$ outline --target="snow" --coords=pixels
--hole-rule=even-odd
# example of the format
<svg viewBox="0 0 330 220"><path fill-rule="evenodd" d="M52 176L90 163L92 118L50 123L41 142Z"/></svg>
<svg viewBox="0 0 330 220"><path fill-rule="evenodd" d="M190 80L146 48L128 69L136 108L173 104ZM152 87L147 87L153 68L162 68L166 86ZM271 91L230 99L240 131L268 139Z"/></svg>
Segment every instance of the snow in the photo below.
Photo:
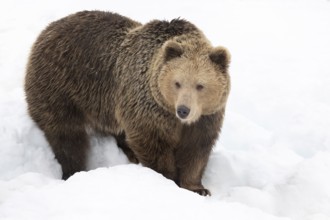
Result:
<svg viewBox="0 0 330 220"><path fill-rule="evenodd" d="M37 1L1 0L0 5L0 220L33 219L179 219L330 220L330 214L330 59L330 2L325 0L268 0L174 1L100 1ZM27 115L23 89L24 71L30 47L41 30L50 22L71 13L87 9L97 9L114 11L142 22L157 19L185 18L194 23L201 29L214 45L222 45L228 47L232 54L231 74L232 84L223 131L211 157L203 179L204 185L212 191L212 197L203 197L178 187L171 181L150 169L137 165L130 164L112 137L103 138L93 137L89 161L90 171L77 173L67 181L60 180L61 169L42 133Z"/></svg>

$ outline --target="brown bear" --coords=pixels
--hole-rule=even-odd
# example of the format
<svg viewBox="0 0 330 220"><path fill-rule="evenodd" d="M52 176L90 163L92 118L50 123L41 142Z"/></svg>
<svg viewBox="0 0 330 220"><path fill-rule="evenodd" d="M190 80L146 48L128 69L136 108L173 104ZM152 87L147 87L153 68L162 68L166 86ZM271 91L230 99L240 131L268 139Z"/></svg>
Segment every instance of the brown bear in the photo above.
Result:
<svg viewBox="0 0 330 220"><path fill-rule="evenodd" d="M209 191L202 186L201 179L211 151L220 131L222 125L230 84L228 69L230 58L228 51L222 47L213 47L198 28L186 20L176 19L169 21L154 20L144 25L123 16L114 13L98 11L83 11L66 17L52 23L41 33L33 46L28 62L25 83L25 90L29 113L38 126L43 130L56 158L62 167L64 180L76 172L85 170L87 153L89 145L89 130L105 135L112 135L131 161L139 162L173 180L180 186L203 195L210 195Z"/></svg>

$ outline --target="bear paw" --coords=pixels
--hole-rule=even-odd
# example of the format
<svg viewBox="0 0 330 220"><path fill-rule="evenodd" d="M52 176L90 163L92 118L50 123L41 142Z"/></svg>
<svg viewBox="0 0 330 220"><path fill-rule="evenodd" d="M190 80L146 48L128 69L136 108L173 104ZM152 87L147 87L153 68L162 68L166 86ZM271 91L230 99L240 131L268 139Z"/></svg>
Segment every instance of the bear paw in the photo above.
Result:
<svg viewBox="0 0 330 220"><path fill-rule="evenodd" d="M197 190L193 190L193 192L197 193L202 196L211 196L211 194L209 190L207 189L195 189Z"/></svg>

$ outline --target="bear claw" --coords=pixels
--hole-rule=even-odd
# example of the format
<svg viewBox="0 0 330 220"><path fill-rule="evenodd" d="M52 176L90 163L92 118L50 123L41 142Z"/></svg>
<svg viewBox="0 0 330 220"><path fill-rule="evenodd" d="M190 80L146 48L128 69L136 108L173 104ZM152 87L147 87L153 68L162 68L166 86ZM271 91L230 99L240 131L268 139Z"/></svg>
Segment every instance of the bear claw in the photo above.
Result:
<svg viewBox="0 0 330 220"><path fill-rule="evenodd" d="M202 196L211 196L211 194L209 190L207 189L198 189L196 190L192 190L196 193L197 193Z"/></svg>

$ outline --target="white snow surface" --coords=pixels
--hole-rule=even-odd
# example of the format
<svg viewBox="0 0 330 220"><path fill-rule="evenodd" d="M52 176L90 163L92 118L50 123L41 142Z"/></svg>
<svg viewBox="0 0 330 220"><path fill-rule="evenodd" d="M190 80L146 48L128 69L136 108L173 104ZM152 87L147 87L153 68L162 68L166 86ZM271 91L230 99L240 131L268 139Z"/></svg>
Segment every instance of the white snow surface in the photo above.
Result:
<svg viewBox="0 0 330 220"><path fill-rule="evenodd" d="M70 1L63 0L51 1L40 0L36 1L2 0L0 4L0 219L42 220L47 219L209 219L262 220L330 220L330 22L330 0L262 0L177 1L173 0L161 1L94 0ZM212 191L212 197L203 197L178 187L171 181L150 169L137 165L130 164L111 137L101 139L93 136L89 163L90 171L77 173L67 181L61 180L61 169L42 133L28 116L23 89L26 62L32 44L42 29L50 22L77 11L94 9L116 12L142 22L157 19L185 18L198 26L214 45L225 45L232 53L230 72L232 79L232 87L221 137L217 143L211 156L203 180L204 185Z"/></svg>

